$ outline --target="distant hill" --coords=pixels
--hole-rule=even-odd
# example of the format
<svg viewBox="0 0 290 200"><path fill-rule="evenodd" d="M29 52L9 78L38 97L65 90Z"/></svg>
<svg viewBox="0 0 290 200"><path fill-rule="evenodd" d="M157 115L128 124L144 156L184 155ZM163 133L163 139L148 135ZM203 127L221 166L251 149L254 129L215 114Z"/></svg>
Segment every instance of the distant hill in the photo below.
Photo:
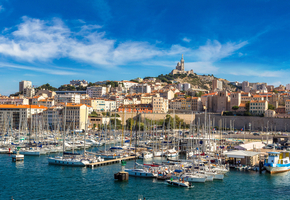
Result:
<svg viewBox="0 0 290 200"><path fill-rule="evenodd" d="M229 91L236 91L237 89L237 87L233 85L229 84L230 83L228 80L214 77L214 75L213 74L203 75L198 75L195 73L196 74L191 74L187 76L188 75L182 74L174 74L176 75L168 74L164 75L162 74L157 77L145 77L144 79L154 78L158 79L162 82L171 83L189 83L193 86L191 87L194 88L210 90L212 89L212 81L215 79L217 79L223 82L223 88Z"/></svg>

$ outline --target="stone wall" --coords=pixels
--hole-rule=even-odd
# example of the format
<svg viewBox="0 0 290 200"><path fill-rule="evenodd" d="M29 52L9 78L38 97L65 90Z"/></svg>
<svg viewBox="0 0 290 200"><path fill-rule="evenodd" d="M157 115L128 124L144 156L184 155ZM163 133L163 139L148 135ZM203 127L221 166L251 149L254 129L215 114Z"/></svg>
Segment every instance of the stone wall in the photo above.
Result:
<svg viewBox="0 0 290 200"><path fill-rule="evenodd" d="M212 122L213 120L214 126L219 126L220 123L224 124L228 128L233 127L240 130L240 129L245 128L246 130L250 129L254 131L266 131L268 125L268 131L286 131L290 131L290 118L276 118L264 117L242 116L221 116L218 114L210 114L210 118ZM193 120L193 123L197 123L199 118L202 125L205 118L204 114L175 114L182 119L184 119L187 124ZM146 117L148 119L156 120L160 120L165 118L167 114L147 114L141 113L142 118ZM132 114L128 113L124 115L125 121L129 118L131 118ZM123 120L123 113L118 113ZM133 114L134 119L136 119L136 113ZM209 117L207 114L207 122ZM172 116L173 118L173 114L169 114Z"/></svg>

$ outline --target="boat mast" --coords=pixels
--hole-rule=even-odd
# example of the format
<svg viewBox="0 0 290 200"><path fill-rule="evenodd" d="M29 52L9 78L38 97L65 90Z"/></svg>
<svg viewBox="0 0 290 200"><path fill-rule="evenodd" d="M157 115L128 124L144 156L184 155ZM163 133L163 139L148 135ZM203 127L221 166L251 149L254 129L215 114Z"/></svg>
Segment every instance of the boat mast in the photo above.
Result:
<svg viewBox="0 0 290 200"><path fill-rule="evenodd" d="M137 110L137 115L135 129L135 135L136 133L135 140L135 162L134 169L136 169L136 160L137 156L136 152L137 148L137 122L139 114ZM140 124L140 119L139 122Z"/></svg>
<svg viewBox="0 0 290 200"><path fill-rule="evenodd" d="M75 117L74 115L73 128L73 145L72 152L74 155L74 151L75 139Z"/></svg>
<svg viewBox="0 0 290 200"><path fill-rule="evenodd" d="M65 133L66 119L66 109L67 103L65 103L65 109L64 116L63 131L62 140L63 138L63 155L64 157L65 147Z"/></svg>
<svg viewBox="0 0 290 200"><path fill-rule="evenodd" d="M84 157L85 155L85 151L86 139L87 125L87 120L88 114L87 109L87 105L84 106L86 106L85 119L85 127L84 140Z"/></svg>

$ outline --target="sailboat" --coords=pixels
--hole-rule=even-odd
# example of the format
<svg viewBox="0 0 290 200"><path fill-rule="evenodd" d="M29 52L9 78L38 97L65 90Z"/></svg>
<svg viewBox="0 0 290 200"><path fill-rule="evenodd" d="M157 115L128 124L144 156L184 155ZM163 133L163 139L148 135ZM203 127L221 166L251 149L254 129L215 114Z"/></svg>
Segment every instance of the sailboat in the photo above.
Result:
<svg viewBox="0 0 290 200"><path fill-rule="evenodd" d="M90 161L85 155L85 142L86 132L85 130L84 137L84 154L83 156L77 155L73 153L68 155L66 154L65 153L65 135L66 117L66 103L65 105L64 119L63 128L63 132L62 136L63 144L63 149L62 156L53 157L49 157L48 159L48 163L51 164L56 165L75 166L85 166L89 164L90 162ZM87 131L87 118L86 120L86 124L85 128Z"/></svg>
<svg viewBox="0 0 290 200"><path fill-rule="evenodd" d="M129 172L127 173L131 176L144 177L157 177L158 175L157 171L153 170L151 167L147 168L144 168L143 165L139 165L136 161L137 155L136 156L137 142L137 129L135 125L135 131L136 135L135 142L135 164L133 169L125 169L125 172ZM141 168L136 168L139 166ZM137 111L137 115L138 117L138 113Z"/></svg>

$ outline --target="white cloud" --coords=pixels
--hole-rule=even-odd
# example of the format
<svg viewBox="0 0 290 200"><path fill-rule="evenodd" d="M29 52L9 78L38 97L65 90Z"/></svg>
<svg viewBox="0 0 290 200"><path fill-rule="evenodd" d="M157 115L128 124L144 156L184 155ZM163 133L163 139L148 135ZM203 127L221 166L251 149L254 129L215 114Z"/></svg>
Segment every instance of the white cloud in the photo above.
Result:
<svg viewBox="0 0 290 200"><path fill-rule="evenodd" d="M210 40L208 40L206 44L207 45L201 46L195 51L195 56L196 54L197 58L203 61L209 61L214 62L222 59L231 55L237 50L249 43L246 41L241 42L239 43L235 43L229 42L225 44L221 44L219 41L215 40L213 42Z"/></svg>
<svg viewBox="0 0 290 200"><path fill-rule="evenodd" d="M84 24L79 31L73 31L64 24L62 20L56 18L49 21L23 17L23 22L15 27L18 29L13 31L9 28L5 28L0 37L0 54L15 58L22 61L33 63L37 61L44 62L52 61L59 58L68 58L82 62L88 63L97 66L99 65L109 67L127 64L131 62L149 62L154 60L153 58L158 57L166 59L172 56L184 54L186 58L190 58L185 65L192 67L196 72L205 73L204 69L208 68L213 74L217 69L213 63L231 55L237 50L243 47L247 42L234 43L230 42L223 44L215 40L212 43L209 39L205 45L195 49L184 47L178 44L174 44L170 47L166 49L158 48L155 44L151 44L147 42L131 41L118 42L117 40L106 38L106 32L102 31L102 26ZM194 59L196 62L187 63ZM170 66L174 67L175 62ZM49 70L47 73L51 73Z"/></svg>
<svg viewBox="0 0 290 200"><path fill-rule="evenodd" d="M73 69L59 70L55 68L50 67L48 68L44 68L28 66L12 64L4 63L0 63L0 68L9 68L22 69L32 71L40 72L48 74L57 75L77 75L82 74L79 72L75 72Z"/></svg>
<svg viewBox="0 0 290 200"><path fill-rule="evenodd" d="M190 39L186 37L185 36L182 40L185 42L189 43L191 40L192 39Z"/></svg>

